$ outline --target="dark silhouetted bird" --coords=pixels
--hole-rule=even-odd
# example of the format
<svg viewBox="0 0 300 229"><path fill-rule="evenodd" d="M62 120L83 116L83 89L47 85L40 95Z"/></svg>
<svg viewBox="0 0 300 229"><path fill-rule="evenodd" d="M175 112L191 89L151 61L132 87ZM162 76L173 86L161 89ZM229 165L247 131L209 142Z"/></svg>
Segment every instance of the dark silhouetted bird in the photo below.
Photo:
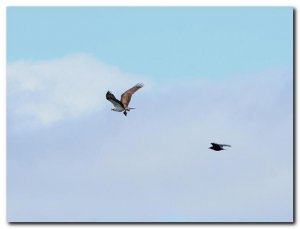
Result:
<svg viewBox="0 0 300 229"><path fill-rule="evenodd" d="M225 150L223 147L225 146L230 147L232 146L224 144L210 143L213 145L208 149L211 149L217 151Z"/></svg>

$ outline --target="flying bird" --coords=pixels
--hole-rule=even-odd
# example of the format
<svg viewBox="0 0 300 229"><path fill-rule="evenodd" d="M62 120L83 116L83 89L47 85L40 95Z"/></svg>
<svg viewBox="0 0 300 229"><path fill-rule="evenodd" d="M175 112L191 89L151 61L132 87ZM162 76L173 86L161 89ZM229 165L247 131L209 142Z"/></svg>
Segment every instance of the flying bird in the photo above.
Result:
<svg viewBox="0 0 300 229"><path fill-rule="evenodd" d="M217 151L226 150L223 148L224 146L231 147L231 145L222 144L212 143L211 143L212 146L208 149L211 149Z"/></svg>
<svg viewBox="0 0 300 229"><path fill-rule="evenodd" d="M134 109L136 108L132 108L128 107L129 104L132 96L135 92L144 86L142 83L138 83L133 87L124 92L121 96L121 100L116 99L116 98L109 90L106 94L106 99L112 103L114 107L114 108L110 110L118 112L123 112L124 115L127 116L127 111L131 111L129 110Z"/></svg>

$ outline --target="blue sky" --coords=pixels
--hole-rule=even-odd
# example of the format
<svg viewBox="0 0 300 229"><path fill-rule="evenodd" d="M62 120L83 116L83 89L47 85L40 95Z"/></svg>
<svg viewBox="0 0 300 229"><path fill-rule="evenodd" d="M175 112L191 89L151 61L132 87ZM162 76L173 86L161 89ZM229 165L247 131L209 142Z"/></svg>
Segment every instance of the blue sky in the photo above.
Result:
<svg viewBox="0 0 300 229"><path fill-rule="evenodd" d="M292 181L293 163L293 9L287 7L217 8L173 7L162 8L148 7L101 8L9 7L7 17L7 105L8 221L90 222L178 222L291 222L293 218L293 185ZM106 91L111 90L118 98L124 90L141 81L146 85L135 94L130 105L137 108L126 116L109 110L113 107L105 98ZM208 150L211 142L232 144L231 148L221 153Z"/></svg>
<svg viewBox="0 0 300 229"><path fill-rule="evenodd" d="M210 77L222 77L234 74L253 72L274 66L286 66L291 67L292 59L292 8L288 7L284 8L276 7L256 8L238 7L234 8L184 7L146 8L136 7L130 8L92 7L78 8L29 7L25 8L8 8L8 28L7 32L8 46L7 58L9 62L24 59L36 60L57 58L74 53L90 53L102 60L130 72L149 75L161 79L177 77L197 77L201 74Z"/></svg>

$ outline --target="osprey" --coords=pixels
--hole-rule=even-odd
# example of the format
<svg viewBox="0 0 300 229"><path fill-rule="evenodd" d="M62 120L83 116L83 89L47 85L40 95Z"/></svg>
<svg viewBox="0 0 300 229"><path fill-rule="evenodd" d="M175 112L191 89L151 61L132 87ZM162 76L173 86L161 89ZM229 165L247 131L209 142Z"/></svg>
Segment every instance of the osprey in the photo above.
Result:
<svg viewBox="0 0 300 229"><path fill-rule="evenodd" d="M114 107L112 110L111 108L111 110L119 112L123 112L124 115L127 116L127 111L131 111L129 110L134 109L136 108L129 108L128 106L132 96L137 90L143 87L143 84L139 83L140 84L137 84L133 87L124 92L121 96L121 100L116 99L116 98L109 90L106 94L106 99L112 103Z"/></svg>
<svg viewBox="0 0 300 229"><path fill-rule="evenodd" d="M212 147L208 148L216 151L226 150L223 148L225 146L230 147L232 146L224 144L211 143Z"/></svg>

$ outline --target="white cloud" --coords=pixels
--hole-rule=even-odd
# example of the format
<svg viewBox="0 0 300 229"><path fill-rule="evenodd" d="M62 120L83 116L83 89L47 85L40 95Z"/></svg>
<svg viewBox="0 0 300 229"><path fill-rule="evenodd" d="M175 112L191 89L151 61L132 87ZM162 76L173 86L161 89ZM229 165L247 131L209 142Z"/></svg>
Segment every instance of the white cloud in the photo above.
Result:
<svg viewBox="0 0 300 229"><path fill-rule="evenodd" d="M78 54L55 60L45 61L19 61L14 63L8 64L7 70L8 88L8 99L9 107L14 115L19 118L23 118L36 124L49 125L56 122L75 117L79 117L102 109L107 105L107 101L103 99L107 90L112 90L120 93L134 84L144 80L143 78L130 74L128 74L89 55L83 54ZM116 97L120 96L116 93Z"/></svg>
<svg viewBox="0 0 300 229"><path fill-rule="evenodd" d="M196 79L171 81L167 84L144 88L142 93L134 98L134 105L137 109L129 113L127 117L109 110L111 105L103 98L107 89L119 87L115 94L120 93L126 85L129 76L124 77L121 73L113 79L99 79L95 76L87 79L98 81L100 85L108 85L103 89L93 89L93 84L86 84L84 76L78 78L83 85L83 94L89 87L96 91L87 97L95 100L98 108L87 108L83 105L78 108L72 103L77 101L76 92L82 86L75 83L76 91L60 85L60 80L56 78L55 85L51 87L35 79L30 83L13 83L12 86L25 87L25 90L10 88L9 93L21 95L30 93L24 100L32 100L41 107L42 101L46 101L44 110L46 114L41 114L27 103L28 110L38 118L48 115L54 120L55 114L61 115L61 124L39 129L28 134L14 134L8 124L8 164L9 168L8 205L8 215L11 220L32 221L193 221L292 221L292 141L292 75L284 72L267 71L259 74L221 79ZM44 87L47 92L54 88L59 97L70 90L70 98L66 97L58 106L55 102L59 99L49 98L44 91L41 101L28 90L36 92ZM214 152L207 149L213 141L233 145L226 152ZM77 120L62 122L73 116L69 112L73 109L79 114ZM86 56L79 61L95 62L95 66L102 63L94 59ZM57 107L59 111L65 107L68 111L51 114ZM71 73L61 82L70 83ZM107 104L106 109L102 109L98 99ZM18 98L13 94L10 101L15 104ZM91 116L82 115L90 112ZM120 83L119 78L125 81ZM101 95L97 91L102 90Z"/></svg>

